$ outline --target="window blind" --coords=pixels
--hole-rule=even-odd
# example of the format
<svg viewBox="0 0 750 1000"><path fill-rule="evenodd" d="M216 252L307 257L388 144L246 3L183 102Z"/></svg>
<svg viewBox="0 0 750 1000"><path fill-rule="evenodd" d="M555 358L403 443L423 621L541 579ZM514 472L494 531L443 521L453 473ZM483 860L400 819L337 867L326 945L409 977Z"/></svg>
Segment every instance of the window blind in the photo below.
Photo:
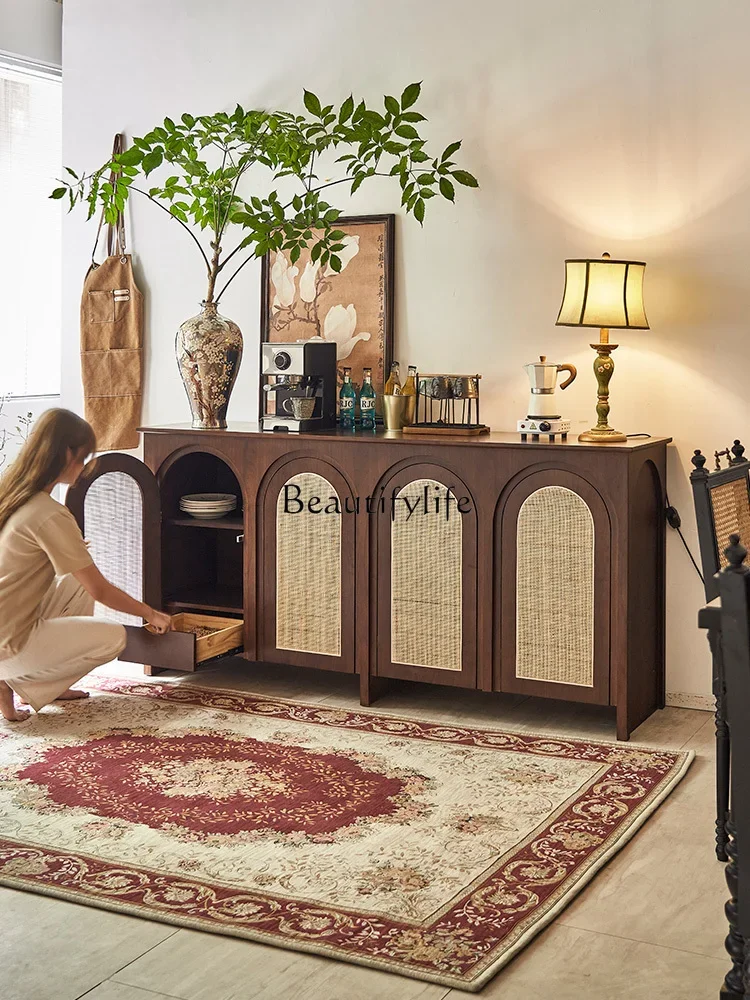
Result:
<svg viewBox="0 0 750 1000"><path fill-rule="evenodd" d="M0 396L30 396L55 395L60 393L61 310L61 202L48 199L61 173L62 104L60 75L51 70L16 65L0 57Z"/></svg>

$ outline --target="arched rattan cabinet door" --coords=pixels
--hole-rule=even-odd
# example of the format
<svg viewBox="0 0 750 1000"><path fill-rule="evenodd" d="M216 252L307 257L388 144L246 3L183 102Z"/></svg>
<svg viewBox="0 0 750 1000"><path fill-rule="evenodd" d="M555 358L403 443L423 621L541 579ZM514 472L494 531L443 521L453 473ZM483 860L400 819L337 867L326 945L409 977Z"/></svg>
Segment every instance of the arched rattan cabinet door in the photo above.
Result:
<svg viewBox="0 0 750 1000"><path fill-rule="evenodd" d="M262 489L258 507L259 517L258 535L261 564L261 597L259 606L260 659L348 672L354 672L354 591L355 579L354 516L351 490L341 474L332 465L313 459L295 459L281 466Z"/></svg>
<svg viewBox="0 0 750 1000"><path fill-rule="evenodd" d="M476 515L468 490L446 469L432 465L413 464L399 471L384 486L388 509L376 514L378 630L377 675L469 687L476 686Z"/></svg>
<svg viewBox="0 0 750 1000"><path fill-rule="evenodd" d="M74 515L85 538L89 542L92 557L105 577L133 597L155 607L161 607L161 585L160 496L156 479L144 463L131 455L108 452L94 460L77 483L70 487L66 496L66 505ZM97 605L96 614L125 624L140 625L142 620Z"/></svg>
<svg viewBox="0 0 750 1000"><path fill-rule="evenodd" d="M610 523L602 498L584 479L561 470L551 470L530 475L513 489L498 514L500 518L499 546L495 564L500 566L499 611L502 620L501 640L496 651L496 688L506 691L603 704L609 703L610 559Z"/></svg>

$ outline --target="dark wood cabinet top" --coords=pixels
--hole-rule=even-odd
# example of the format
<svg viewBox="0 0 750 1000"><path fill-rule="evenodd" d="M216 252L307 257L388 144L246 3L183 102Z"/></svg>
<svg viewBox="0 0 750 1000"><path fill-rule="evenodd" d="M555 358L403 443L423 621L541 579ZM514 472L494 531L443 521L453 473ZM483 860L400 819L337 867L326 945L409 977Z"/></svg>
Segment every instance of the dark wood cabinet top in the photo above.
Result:
<svg viewBox="0 0 750 1000"><path fill-rule="evenodd" d="M398 431L389 431L379 428L374 432L350 431L334 429L303 433L262 432L256 422L233 422L225 429L195 429L188 423L182 423L139 428L143 433L216 437L231 435L268 438L288 436L290 440L334 440L357 443L378 441L415 446L428 445L486 447L513 447L531 449L574 449L588 451L599 451L630 452L657 444L667 444L673 441L671 437L634 438L622 443L596 444L578 441L576 435L571 434L566 442L558 438L553 442L546 439L521 441L519 433L509 432L494 432L484 435L468 437L448 435L405 435Z"/></svg>

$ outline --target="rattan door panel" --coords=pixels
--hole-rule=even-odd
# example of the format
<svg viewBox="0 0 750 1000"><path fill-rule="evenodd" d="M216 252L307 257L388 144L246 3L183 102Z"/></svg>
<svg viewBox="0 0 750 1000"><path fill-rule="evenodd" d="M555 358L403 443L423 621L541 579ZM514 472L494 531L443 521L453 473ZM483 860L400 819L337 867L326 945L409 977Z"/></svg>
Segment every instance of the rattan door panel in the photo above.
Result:
<svg viewBox="0 0 750 1000"><path fill-rule="evenodd" d="M609 704L610 568L611 529L606 507L598 492L582 478L561 470L548 470L527 476L513 489L496 512L496 613L501 621L501 641L495 648L495 688L504 691L602 704Z"/></svg>
<svg viewBox="0 0 750 1000"><path fill-rule="evenodd" d="M162 608L161 579L161 512L160 493L156 478L143 462L131 455L112 452L98 457L66 494L66 504L74 515L90 548L96 564L108 580L135 598L157 608ZM128 635L128 645L119 659L148 664L147 668L165 666L189 671L195 669L195 655L187 646L191 637L184 637L179 657L161 655L172 641L169 636L154 636L150 660L143 658L140 650L129 655L128 648L136 649L143 631L141 620L97 605L95 614L124 624Z"/></svg>
<svg viewBox="0 0 750 1000"><path fill-rule="evenodd" d="M467 488L442 467L416 463L401 470L383 486L394 510L376 515L375 531L377 540L377 605L378 639L376 663L378 675L468 687L476 687L476 513ZM458 511L458 501L464 497L463 512Z"/></svg>
<svg viewBox="0 0 750 1000"><path fill-rule="evenodd" d="M161 607L160 520L160 495L156 479L144 463L129 454L108 453L97 458L86 473L68 490L65 503L74 515L85 538L89 543L95 562L107 579L137 599L157 608ZM104 609L106 616L125 624L140 625L137 619Z"/></svg>
<svg viewBox="0 0 750 1000"><path fill-rule="evenodd" d="M341 474L332 465L314 460L296 459L282 465L261 489L258 507L258 555L260 595L258 624L259 656L263 660L349 672L354 672L355 515L346 513L346 500L353 507L351 490Z"/></svg>

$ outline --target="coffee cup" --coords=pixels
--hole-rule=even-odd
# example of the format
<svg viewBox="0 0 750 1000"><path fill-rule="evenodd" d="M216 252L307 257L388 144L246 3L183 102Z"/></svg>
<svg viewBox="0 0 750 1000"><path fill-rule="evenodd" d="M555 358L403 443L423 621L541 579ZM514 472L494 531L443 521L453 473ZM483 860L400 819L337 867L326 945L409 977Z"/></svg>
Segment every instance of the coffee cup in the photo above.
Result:
<svg viewBox="0 0 750 1000"><path fill-rule="evenodd" d="M313 418L316 401L316 397L307 397L291 396L283 400L282 404L282 408L289 414L300 420L305 420Z"/></svg>

